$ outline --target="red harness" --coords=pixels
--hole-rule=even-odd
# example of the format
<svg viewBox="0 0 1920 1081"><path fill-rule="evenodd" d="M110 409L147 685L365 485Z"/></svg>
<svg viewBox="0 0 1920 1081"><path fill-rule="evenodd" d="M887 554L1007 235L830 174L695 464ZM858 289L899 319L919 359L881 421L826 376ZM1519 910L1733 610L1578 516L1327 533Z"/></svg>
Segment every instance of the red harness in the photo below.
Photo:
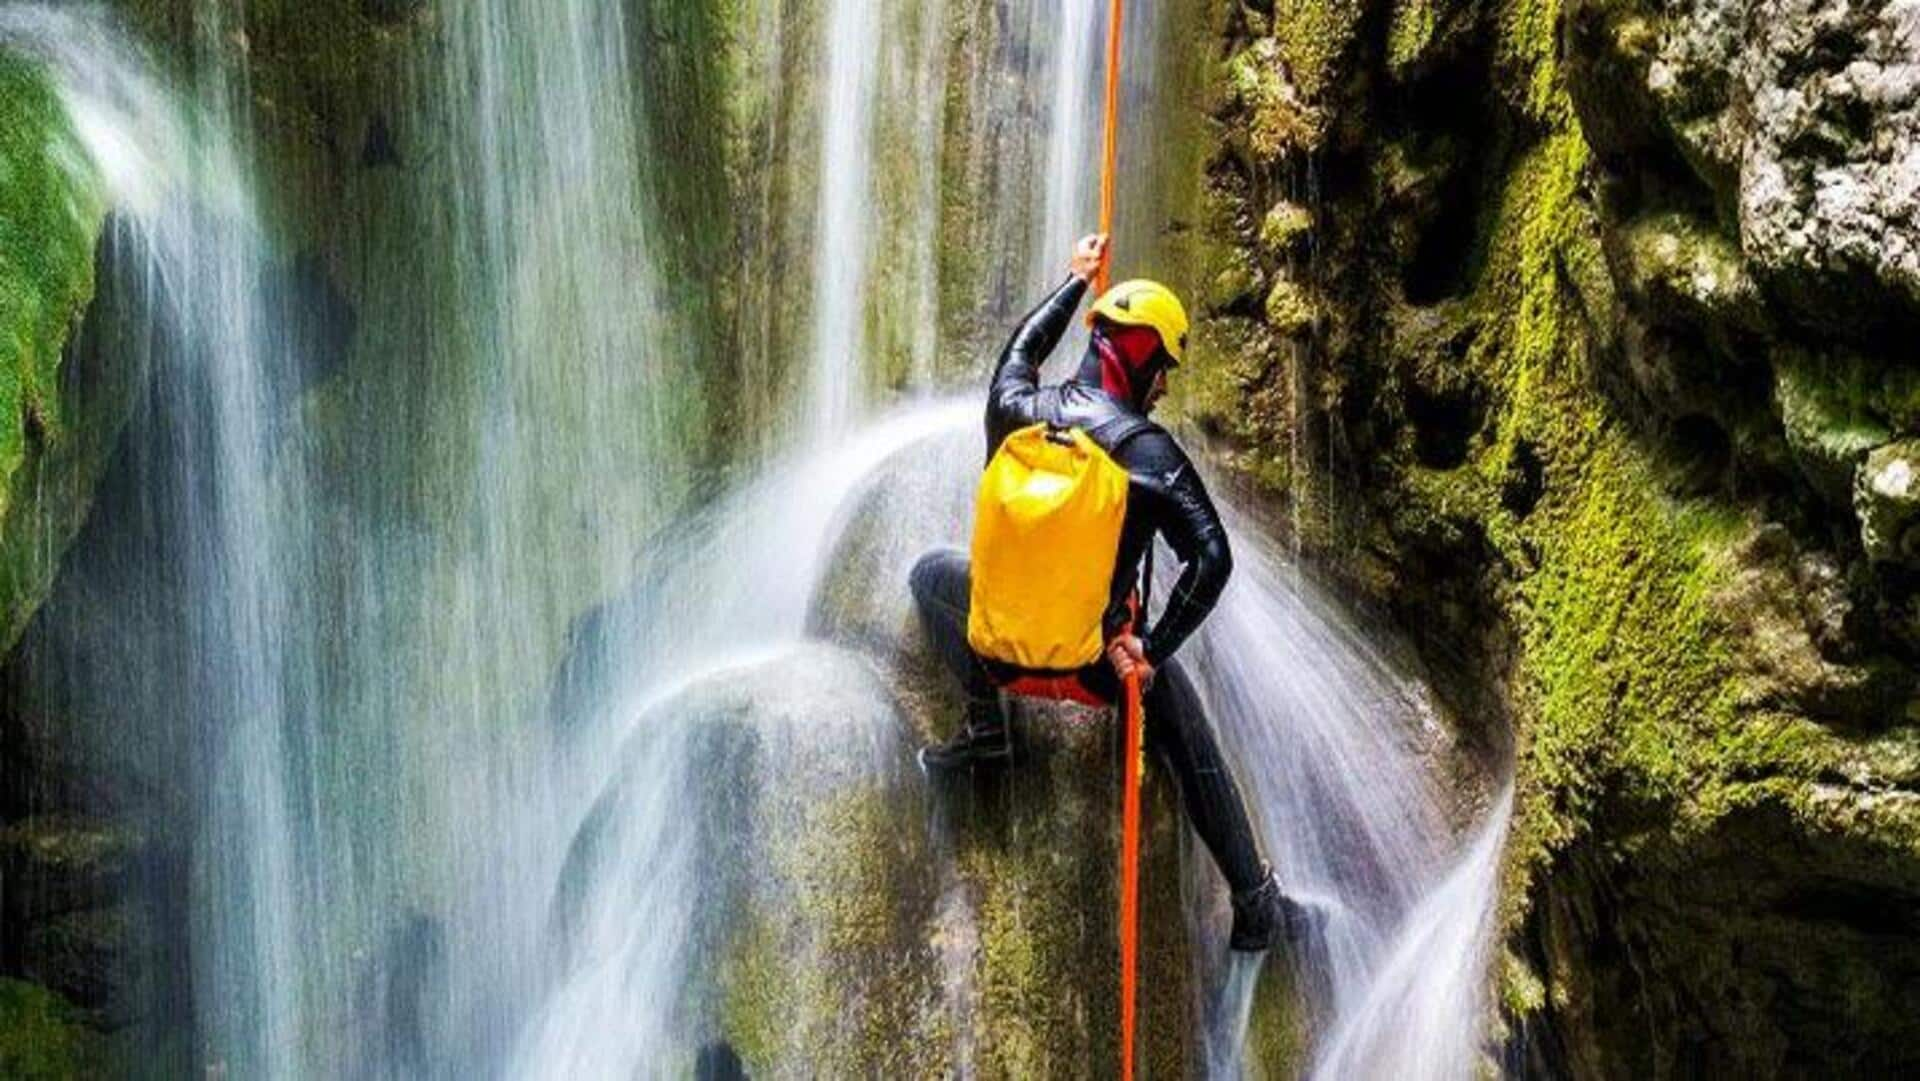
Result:
<svg viewBox="0 0 1920 1081"><path fill-rule="evenodd" d="M1070 701L1098 708L1103 708L1112 705L1111 701L1098 697L1085 687L1077 675L1040 675L1031 674L1021 676L1003 685L1004 689L1016 695L1062 701Z"/></svg>
<svg viewBox="0 0 1920 1081"><path fill-rule="evenodd" d="M996 680L1002 689L1016 695L1059 701L1069 701L1096 708L1105 708L1115 705L1114 700L1100 696L1086 686L1076 673L1017 672ZM1138 619L1141 601L1140 594L1136 591L1129 598L1127 603L1133 614L1120 632L1121 636L1131 635Z"/></svg>

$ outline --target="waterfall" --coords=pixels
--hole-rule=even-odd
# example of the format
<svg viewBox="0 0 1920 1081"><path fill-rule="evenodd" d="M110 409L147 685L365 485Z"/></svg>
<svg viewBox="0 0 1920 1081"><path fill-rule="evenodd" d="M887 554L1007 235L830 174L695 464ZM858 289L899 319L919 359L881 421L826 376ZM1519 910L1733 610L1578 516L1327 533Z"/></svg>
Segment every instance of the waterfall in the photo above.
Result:
<svg viewBox="0 0 1920 1081"><path fill-rule="evenodd" d="M378 288L350 298L329 295L329 273L275 249L257 220L238 88L226 84L230 40L215 12L201 15L199 86L173 87L101 15L19 6L4 9L7 41L46 60L115 212L99 313L151 358L153 381L94 516L112 535L78 547L32 644L63 685L39 690L108 731L139 725L144 739L101 752L127 761L127 784L188 851L191 925L161 931L191 949L191 978L155 987L155 1009L200 1030L183 1054L234 1076L414 1076L428 1063L497 1062L514 1037L502 1020L544 974L547 891L564 854L573 790L555 786L545 695L576 615L623 586L650 531L680 502L704 439L696 349L655 270L645 124L633 92L630 35L618 7L502 1L461 6L406 129L420 133L422 167L389 196L404 211L379 234L348 244ZM326 309L345 310L347 344L324 359L304 351ZM191 1012L172 1004L191 985Z"/></svg>
<svg viewBox="0 0 1920 1081"><path fill-rule="evenodd" d="M147 531L154 548L133 556L165 563L121 567L127 618L167 645L119 654L141 673L112 672L107 680L140 679L155 715L190 709L202 742L185 762L196 782L178 807L191 815L193 934L204 945L194 957L195 1006L228 1068L247 1075L289 1075L309 1007L298 954L299 928L315 916L294 824L310 815L313 794L291 770L293 760L311 752L312 720L302 700L307 675L287 636L298 604L294 591L307 572L299 535L282 516L307 502L296 471L283 470L275 447L301 443L300 418L286 414L280 376L297 361L269 299L271 261L251 202L248 166L238 149L222 86L214 81L201 106L180 102L99 16L25 5L0 10L0 39L45 62L113 210L104 276L130 309L124 317L148 331L133 336L134 348L111 361L147 370L152 383L128 433L130 484L140 497L130 528Z"/></svg>
<svg viewBox="0 0 1920 1081"><path fill-rule="evenodd" d="M1401 920L1397 934L1374 966L1363 997L1346 1004L1316 1055L1315 1078L1380 1077L1465 1078L1481 1076L1487 1060L1479 1029L1490 1010L1486 995L1501 852L1508 832L1511 789L1498 793L1482 825L1442 878L1428 881L1425 896Z"/></svg>

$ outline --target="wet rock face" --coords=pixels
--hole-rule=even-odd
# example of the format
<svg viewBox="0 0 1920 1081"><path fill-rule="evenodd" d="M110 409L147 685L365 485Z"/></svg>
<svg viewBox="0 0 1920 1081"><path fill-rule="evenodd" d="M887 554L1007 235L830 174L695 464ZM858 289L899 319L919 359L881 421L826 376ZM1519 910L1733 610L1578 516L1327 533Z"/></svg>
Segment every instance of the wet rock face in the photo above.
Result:
<svg viewBox="0 0 1920 1081"><path fill-rule="evenodd" d="M579 982L611 963L645 1003L649 980L665 980L685 1006L672 1031L638 1043L645 1062L684 1061L700 1076L864 1075L1025 1077L1112 1073L1116 980L1113 962L1114 745L1098 714L1035 710L1020 717L1020 758L1011 770L931 784L911 762L913 748L943 731L954 704L910 641L884 668L853 650L817 645L701 679L638 717L622 766L577 835L556 893L553 930ZM1183 918L1182 823L1169 787L1157 777L1148 790L1142 1060L1173 1076L1196 1061L1192 941ZM647 912L657 936L636 942L630 932L633 912ZM1285 1015L1288 1002L1262 1000L1263 1014ZM579 1063L612 1062L582 1052Z"/></svg>

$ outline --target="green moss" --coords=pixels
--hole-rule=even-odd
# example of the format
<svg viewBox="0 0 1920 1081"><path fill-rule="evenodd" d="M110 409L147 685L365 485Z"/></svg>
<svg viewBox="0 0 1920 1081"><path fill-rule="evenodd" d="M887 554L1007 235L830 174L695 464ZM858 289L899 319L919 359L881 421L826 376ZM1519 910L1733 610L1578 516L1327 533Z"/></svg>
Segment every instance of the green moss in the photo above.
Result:
<svg viewBox="0 0 1920 1081"><path fill-rule="evenodd" d="M729 936L720 981L719 1019L725 1036L756 1076L781 1072L801 1063L830 1076L935 1076L947 1073L950 1042L931 1010L937 968L924 953L922 918L927 914L927 884L913 877L924 856L891 841L906 810L882 788L863 786L820 795L802 808L782 799L752 816L778 822L799 842L770 851L765 892L755 891L745 924Z"/></svg>
<svg viewBox="0 0 1920 1081"><path fill-rule="evenodd" d="M1587 150L1577 130L1564 130L1533 147L1514 168L1502 195L1487 266L1473 298L1483 327L1466 359L1497 397L1496 438L1481 446L1465 476L1433 474L1419 484L1439 512L1478 519L1491 544L1514 566L1529 568L1508 605L1520 641L1515 692L1524 720L1520 743L1521 809L1514 847L1520 876L1508 900L1522 899L1526 876L1586 830L1601 793L1676 806L1682 814L1709 818L1735 799L1736 776L1754 757L1793 762L1790 732L1736 711L1739 692L1726 630L1714 600L1730 579L1723 552L1745 527L1740 518L1709 504L1676 504L1663 497L1653 466L1594 385L1588 313L1576 283L1579 267L1597 261L1597 234L1581 185ZM1548 472L1545 496L1526 518L1518 519L1497 498L1519 442L1532 446Z"/></svg>
<svg viewBox="0 0 1920 1081"><path fill-rule="evenodd" d="M1269 963L1265 965L1253 990L1254 1000L1249 1014L1243 1058L1245 1062L1258 1065L1263 1072L1257 1076L1282 1077L1303 1075L1310 1061L1311 1019L1297 987L1294 972L1289 963Z"/></svg>
<svg viewBox="0 0 1920 1081"><path fill-rule="evenodd" d="M1873 1032L1900 1031L1873 1003L1889 994L1886 973L1911 970L1902 956L1862 964L1850 917L1788 912L1790 891L1855 888L1893 907L1914 895L1920 827L1912 738L1895 738L1909 672L1877 699L1881 660L1836 660L1830 641L1843 587L1803 602L1797 534L1761 523L1784 503L1770 477L1740 476L1739 487L1676 483L1673 449L1632 392L1629 348L1647 326L1687 333L1728 363L1772 362L1789 445L1802 466L1830 465L1844 506L1857 460L1920 418L1920 395L1884 363L1779 348L1775 323L1732 239L1710 219L1666 214L1604 225L1590 148L1560 71L1570 38L1558 0L1502 0L1474 7L1404 0L1354 43L1341 3L1276 4L1278 80L1311 106L1340 106L1342 144L1376 181L1317 191L1312 262L1299 278L1322 309L1311 343L1287 358L1273 331L1302 322L1295 292L1276 289L1272 321L1216 317L1197 326L1187 403L1226 439L1240 472L1301 491L1338 487L1356 544L1336 546L1304 526L1302 541L1410 617L1435 651L1443 695L1469 705L1497 697L1513 722L1518 794L1501 904L1506 930L1558 928L1551 962L1530 970L1516 939L1494 976L1504 1010L1519 1019L1550 1009L1568 1033L1605 1030L1607 1040L1681 1037L1742 1045L1724 1073L1788 1046L1798 1012L1857 1001ZM1201 227L1211 243L1275 258L1260 215L1293 178L1248 153L1268 68L1229 30L1239 52L1220 74L1225 125ZM1483 57L1497 115L1474 140L1419 120L1404 134L1401 79L1444 48L1450 86ZM1774 453L1778 433L1758 408L1758 423L1727 422L1737 461ZM1687 895L1702 858L1725 861L1710 874L1728 892L1775 891L1721 905ZM1433 192L1478 202L1457 235L1430 229ZM1303 431L1348 458L1322 486L1323 456L1287 453ZM1610 1044L1599 1060L1568 1041L1575 1073L1605 1074L1608 1061L1643 1061ZM1738 929L1693 926L1738 909L1754 917ZM1410 279L1439 268L1439 286L1410 301ZM1412 387L1450 408L1418 410ZM1604 959L1573 956L1597 939ZM1844 725L1887 726L1868 738ZM1792 960L1799 941L1816 963Z"/></svg>
<svg viewBox="0 0 1920 1081"><path fill-rule="evenodd" d="M9 483L28 457L30 439L59 437L64 421L58 399L58 373L69 336L94 289L93 251L105 211L97 178L69 128L63 108L44 74L19 58L0 53L0 337L0 457L0 484Z"/></svg>
<svg viewBox="0 0 1920 1081"><path fill-rule="evenodd" d="M1318 319L1317 307L1307 290L1295 280L1283 278L1275 282L1264 303L1264 312L1269 325L1279 334L1285 336L1297 336L1310 331Z"/></svg>
<svg viewBox="0 0 1920 1081"><path fill-rule="evenodd" d="M1249 254L1237 251L1233 256L1225 259L1224 264L1214 275L1204 296L1206 308L1218 312L1233 309L1257 297L1261 282L1259 269Z"/></svg>
<svg viewBox="0 0 1920 1081"><path fill-rule="evenodd" d="M1676 837L1701 829L1736 808L1771 799L1802 800L1834 748L1814 729L1750 708L1739 642L1720 605L1734 578L1733 546L1751 530L1743 514L1713 501L1676 502L1664 495L1655 464L1602 391L1594 366L1611 308L1596 219L1583 183L1589 151L1569 111L1554 103L1535 114L1555 121L1556 129L1521 155L1499 193L1486 264L1468 303L1478 329L1465 363L1492 392L1491 438L1477 444L1468 470L1414 476L1424 514L1473 520L1505 562L1523 572L1505 604L1518 636L1513 695L1522 718L1519 742L1520 810L1512 850L1509 913L1523 907L1532 875L1589 829L1602 799L1669 808ZM1523 519L1501 504L1500 487L1521 442L1545 464L1544 495Z"/></svg>
<svg viewBox="0 0 1920 1081"><path fill-rule="evenodd" d="M0 52L0 650L10 648L50 586L61 557L89 507L92 493L128 412L131 389L141 376L132 362L88 364L83 375L68 377L62 370L73 350L73 333L94 296L94 248L106 215L103 188L69 126L55 91L39 68Z"/></svg>
<svg viewBox="0 0 1920 1081"><path fill-rule="evenodd" d="M1262 220L1260 235L1260 247L1270 255L1282 255L1294 248L1311 230L1313 223L1312 214L1308 209L1294 202L1283 200L1274 205Z"/></svg>
<svg viewBox="0 0 1920 1081"><path fill-rule="evenodd" d="M975 4L961 3L961 11L949 20L946 41L948 59L942 103L939 190L938 300L943 352L956 355L973 355L985 352L993 335L1004 329L984 327L979 317L988 279L987 253L993 249L986 235L988 213L983 205L983 178L977 164L985 158L992 135L979 114L989 88L981 77L983 56L991 49L991 28L987 14Z"/></svg>
<svg viewBox="0 0 1920 1081"><path fill-rule="evenodd" d="M1118 844L1118 821L1113 809L1111 729L1070 720L1058 711L1048 711L1026 729L1028 751L1009 789L987 791L966 815L958 838L957 868L973 905L970 1031L979 1034L971 1056L975 1074L989 1079L1111 1073L1118 1068L1115 1054L1118 996L1114 917L1118 901L1112 859ZM1194 1033L1192 959L1184 921L1179 850L1185 825L1168 779L1152 769L1145 787L1137 1057L1144 1076L1176 1076L1183 1070Z"/></svg>
<svg viewBox="0 0 1920 1081"><path fill-rule="evenodd" d="M1499 996L1505 1016L1516 1018L1527 1018L1539 1012L1546 1004L1547 995L1545 985L1531 967L1510 949L1502 951L1498 978Z"/></svg>
<svg viewBox="0 0 1920 1081"><path fill-rule="evenodd" d="M786 971L777 937L765 919L754 919L730 939L722 966L720 1024L731 1046L756 1076L775 1070L784 1050L791 999L786 982Z"/></svg>
<svg viewBox="0 0 1920 1081"><path fill-rule="evenodd" d="M1506 0L1500 6L1495 44L1501 91L1521 114L1549 129L1563 130L1572 124L1572 110L1559 69L1557 38L1560 0Z"/></svg>
<svg viewBox="0 0 1920 1081"><path fill-rule="evenodd" d="M1869 451L1893 439L1896 432L1920 430L1920 373L1908 368L1886 366L1846 350L1823 356L1799 347L1782 347L1773 353L1774 397L1789 448L1805 474L1830 501L1843 505L1850 499L1856 469Z"/></svg>
<svg viewBox="0 0 1920 1081"><path fill-rule="evenodd" d="M19 981L0 979L0 1075L18 1081L64 1081L100 1075L100 1054L96 1038L80 1024L74 1010L56 994L41 987Z"/></svg>
<svg viewBox="0 0 1920 1081"><path fill-rule="evenodd" d="M1434 0L1402 0L1394 5L1388 33L1387 56L1389 67L1397 76L1421 57L1432 41L1435 28Z"/></svg>
<svg viewBox="0 0 1920 1081"><path fill-rule="evenodd" d="M1354 44L1364 6L1356 0L1278 0L1274 6L1273 30L1289 74L1303 97L1310 101L1318 101L1340 75L1340 62Z"/></svg>
<svg viewBox="0 0 1920 1081"><path fill-rule="evenodd" d="M1232 96L1251 117L1246 129L1248 148L1257 160L1272 162L1296 152L1314 150L1324 136L1325 119L1320 110L1312 107L1283 64L1280 42L1272 38L1258 40L1237 53L1228 61L1226 83Z"/></svg>

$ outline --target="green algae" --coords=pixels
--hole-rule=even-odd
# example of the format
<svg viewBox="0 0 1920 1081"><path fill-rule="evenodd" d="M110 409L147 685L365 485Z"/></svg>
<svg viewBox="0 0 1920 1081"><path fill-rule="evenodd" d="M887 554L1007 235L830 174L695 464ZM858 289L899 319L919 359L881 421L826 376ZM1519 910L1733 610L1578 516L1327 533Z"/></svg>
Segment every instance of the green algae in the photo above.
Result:
<svg viewBox="0 0 1920 1081"><path fill-rule="evenodd" d="M756 1075L783 1072L800 1063L829 1076L935 1076L949 1072L950 1038L936 1004L935 967L926 954L927 883L914 878L920 859L899 836L898 823L905 812L899 794L866 785L829 793L798 808L782 800L755 812L755 818L781 822L799 842L768 853L767 881L747 899L748 916L728 936L719 981L718 1021L727 1040Z"/></svg>
<svg viewBox="0 0 1920 1081"><path fill-rule="evenodd" d="M90 505L93 489L126 416L135 365L104 360L81 378L67 371L79 326L95 294L95 245L103 229L107 205L98 179L69 127L63 106L42 71L19 57L0 52L0 347L7 355L0 358L0 648L11 648L50 587L60 559Z"/></svg>
<svg viewBox="0 0 1920 1081"><path fill-rule="evenodd" d="M1356 0L1279 0L1274 5L1273 32L1288 72L1302 95L1309 100L1317 100L1342 74L1341 62L1353 48L1365 7Z"/></svg>
<svg viewBox="0 0 1920 1081"><path fill-rule="evenodd" d="M0 417L11 418L0 424L0 482L10 482L31 453L30 441L60 437L65 419L59 403L58 376L69 335L92 297L94 286L94 247L106 210L97 179L69 128L63 106L43 74L24 60L0 53L0 335L7 357L0 364Z"/></svg>
<svg viewBox="0 0 1920 1081"><path fill-rule="evenodd" d="M71 1081L100 1075L103 1064L98 1038L80 1022L77 1012L60 996L40 986L11 979L0 979L0 1075L19 1081Z"/></svg>

